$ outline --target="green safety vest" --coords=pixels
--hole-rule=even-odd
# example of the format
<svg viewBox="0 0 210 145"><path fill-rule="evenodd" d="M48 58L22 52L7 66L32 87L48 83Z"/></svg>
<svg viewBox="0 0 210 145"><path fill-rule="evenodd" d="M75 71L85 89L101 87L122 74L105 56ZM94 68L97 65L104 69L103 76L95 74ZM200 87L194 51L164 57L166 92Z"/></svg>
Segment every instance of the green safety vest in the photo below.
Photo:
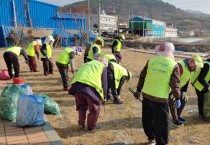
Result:
<svg viewBox="0 0 210 145"><path fill-rule="evenodd" d="M20 51L21 53L22 48L17 46L14 46L9 48L4 52L12 52L16 54L18 56L20 56Z"/></svg>
<svg viewBox="0 0 210 145"><path fill-rule="evenodd" d="M197 81L199 74L200 76L201 68L198 67L196 70L196 71L193 75L190 81L191 81L191 83L197 90L202 91L204 87L198 80ZM208 71L208 72L204 79L206 82L209 82L210 78L210 69ZM209 68L210 68L210 63L208 61L204 61L204 64L208 64L209 66Z"/></svg>
<svg viewBox="0 0 210 145"><path fill-rule="evenodd" d="M144 84L142 91L143 92L149 95L154 96L158 98L162 98L167 99L171 90L170 86L169 85L172 73L173 73L174 68L177 63L173 60L162 56L158 56L153 58L148 61L148 67L146 76Z"/></svg>
<svg viewBox="0 0 210 145"><path fill-rule="evenodd" d="M77 82L79 82L90 86L96 89L96 90L99 94L102 100L104 100L104 94L102 86L102 82L101 77L102 79L102 73L105 66L104 65L104 64L96 60L92 60L94 61L91 61L82 65L76 74L71 83L71 85Z"/></svg>
<svg viewBox="0 0 210 145"><path fill-rule="evenodd" d="M117 46L115 46L114 51L120 52L122 46L122 42L120 40L116 39L114 40L113 39L112 46L114 42L115 41L117 41Z"/></svg>
<svg viewBox="0 0 210 145"><path fill-rule="evenodd" d="M183 71L183 72L180 76L180 88L181 88L186 85L187 82L189 81L192 74L191 73L188 69L188 67L183 60L182 61L178 61L179 64L181 64Z"/></svg>
<svg viewBox="0 0 210 145"><path fill-rule="evenodd" d="M38 44L37 43L36 41L32 41L34 42L30 43L28 47L26 52L28 56L30 56L34 57L35 55L35 51L34 46Z"/></svg>
<svg viewBox="0 0 210 145"><path fill-rule="evenodd" d="M61 53L58 57L57 63L58 62L61 64L68 65L70 61L70 55L68 55L72 52L75 52L72 48L68 47L66 47Z"/></svg>
<svg viewBox="0 0 210 145"><path fill-rule="evenodd" d="M92 44L88 52L88 54L87 58L91 60L94 60L93 47L97 47L98 49L98 53L101 53L101 49L99 45L96 44Z"/></svg>
<svg viewBox="0 0 210 145"><path fill-rule="evenodd" d="M128 72L127 69L126 69L120 65L116 63L112 62L109 62L113 65L114 71L115 86L116 89L119 87L120 81L123 76L128 76Z"/></svg>
<svg viewBox="0 0 210 145"><path fill-rule="evenodd" d="M46 45L46 50L44 50L47 55L48 55L48 58L51 58L52 56L52 50L50 45L45 43ZM41 58L46 58L42 53L41 54Z"/></svg>

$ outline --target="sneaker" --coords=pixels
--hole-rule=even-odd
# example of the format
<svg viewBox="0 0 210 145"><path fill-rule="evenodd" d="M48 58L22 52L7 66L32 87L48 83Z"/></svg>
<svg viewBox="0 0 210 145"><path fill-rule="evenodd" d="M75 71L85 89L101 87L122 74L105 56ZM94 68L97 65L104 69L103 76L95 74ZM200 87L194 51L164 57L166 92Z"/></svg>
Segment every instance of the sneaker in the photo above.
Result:
<svg viewBox="0 0 210 145"><path fill-rule="evenodd" d="M123 104L123 101L119 99L114 99L114 104Z"/></svg>
<svg viewBox="0 0 210 145"><path fill-rule="evenodd" d="M154 139L152 140L148 140L148 145L156 145L156 143Z"/></svg>
<svg viewBox="0 0 210 145"><path fill-rule="evenodd" d="M183 122L187 121L183 118L181 117L178 117L178 120Z"/></svg>
<svg viewBox="0 0 210 145"><path fill-rule="evenodd" d="M183 126L183 123L178 120L174 122L174 125L177 126Z"/></svg>

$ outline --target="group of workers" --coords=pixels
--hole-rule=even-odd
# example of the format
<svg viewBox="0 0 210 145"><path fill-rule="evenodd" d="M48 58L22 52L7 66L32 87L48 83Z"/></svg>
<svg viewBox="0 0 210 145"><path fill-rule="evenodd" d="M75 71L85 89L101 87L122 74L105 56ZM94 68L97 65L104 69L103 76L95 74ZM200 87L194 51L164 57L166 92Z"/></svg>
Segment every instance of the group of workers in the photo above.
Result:
<svg viewBox="0 0 210 145"><path fill-rule="evenodd" d="M195 89L198 99L198 108L200 117L204 120L203 105L205 93L210 92L210 54L204 62L199 55L193 55L192 57L176 62L173 54L175 50L174 44L165 41L164 43L155 47L156 56L148 60L141 72L134 96L138 99L143 95L142 106L142 122L144 131L148 139L148 144L164 145L168 144L169 128L169 119L168 114L170 109L174 125L181 126L185 120L181 115L182 112L188 99L187 88L190 82ZM122 42L125 38L124 34L114 39L111 46L112 50L112 54L102 53L101 47L105 44L102 38L98 37L91 43L87 45L84 54L84 64L75 73L74 62L75 55L81 55L82 51L82 48L78 46L72 47L66 47L59 55L55 64L57 66L61 76L64 90L75 97L77 111L79 115L78 124L83 128L85 128L85 121L87 117L87 126L88 130L93 130L95 129L100 110L100 105L104 103L107 100L111 100L116 104L123 104L123 100L120 96L121 89L125 81L132 78L132 73L120 65L122 58L121 52ZM18 56L22 54L25 58L25 62L29 65L30 71L37 72L37 68L35 54L39 61L39 48L40 46L41 60L43 63L44 75L46 76L53 73L52 48L54 40L52 36L47 36L43 45L40 39L38 39L29 44L26 52L22 47L15 46L11 47L6 50L3 56L7 66L10 78L19 77L19 69ZM68 75L69 65L74 76L70 84L68 82ZM87 109L90 113L86 116ZM14 69L15 74L12 73L12 69Z"/></svg>
<svg viewBox="0 0 210 145"><path fill-rule="evenodd" d="M143 97L142 104L142 120L143 128L145 133L148 138L148 144L153 145L165 145L169 142L168 138L170 129L169 126L168 107L171 113L174 125L181 126L185 120L181 115L182 112L188 99L187 88L190 82L195 89L198 99L198 106L199 114L200 118L206 121L203 110L204 98L205 93L209 92L210 81L209 60L209 55L207 56L207 60L203 61L199 55L193 55L189 58L176 62L173 55L175 48L173 44L168 42L163 43L155 48L156 54L154 58L149 59L140 74L139 80L138 82L136 91L133 95L138 99L141 93Z"/></svg>

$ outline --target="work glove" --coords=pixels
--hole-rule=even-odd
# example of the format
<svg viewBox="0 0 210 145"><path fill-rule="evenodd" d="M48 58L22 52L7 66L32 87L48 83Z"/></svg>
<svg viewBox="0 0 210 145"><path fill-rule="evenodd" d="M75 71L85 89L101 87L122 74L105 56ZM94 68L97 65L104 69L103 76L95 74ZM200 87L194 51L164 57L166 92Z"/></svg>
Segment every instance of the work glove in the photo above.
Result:
<svg viewBox="0 0 210 145"><path fill-rule="evenodd" d="M46 54L46 59L49 59L47 55Z"/></svg>
<svg viewBox="0 0 210 145"><path fill-rule="evenodd" d="M136 99L140 99L140 96L141 92L136 91L134 94L134 96Z"/></svg>
<svg viewBox="0 0 210 145"><path fill-rule="evenodd" d="M186 103L188 101L188 97L187 92L183 92L182 95L182 97L185 101Z"/></svg>

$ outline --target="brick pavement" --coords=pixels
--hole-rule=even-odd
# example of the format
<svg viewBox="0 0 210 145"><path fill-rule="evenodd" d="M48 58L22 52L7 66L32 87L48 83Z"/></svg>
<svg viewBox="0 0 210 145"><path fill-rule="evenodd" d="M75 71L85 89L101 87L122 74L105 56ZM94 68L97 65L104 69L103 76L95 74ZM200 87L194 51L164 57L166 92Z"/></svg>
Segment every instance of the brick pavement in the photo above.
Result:
<svg viewBox="0 0 210 145"><path fill-rule="evenodd" d="M23 128L17 127L15 125L15 121L9 121L0 117L0 145L63 145L63 144L59 137L48 121L46 117L45 119L46 123L44 126L34 127L27 127Z"/></svg>

